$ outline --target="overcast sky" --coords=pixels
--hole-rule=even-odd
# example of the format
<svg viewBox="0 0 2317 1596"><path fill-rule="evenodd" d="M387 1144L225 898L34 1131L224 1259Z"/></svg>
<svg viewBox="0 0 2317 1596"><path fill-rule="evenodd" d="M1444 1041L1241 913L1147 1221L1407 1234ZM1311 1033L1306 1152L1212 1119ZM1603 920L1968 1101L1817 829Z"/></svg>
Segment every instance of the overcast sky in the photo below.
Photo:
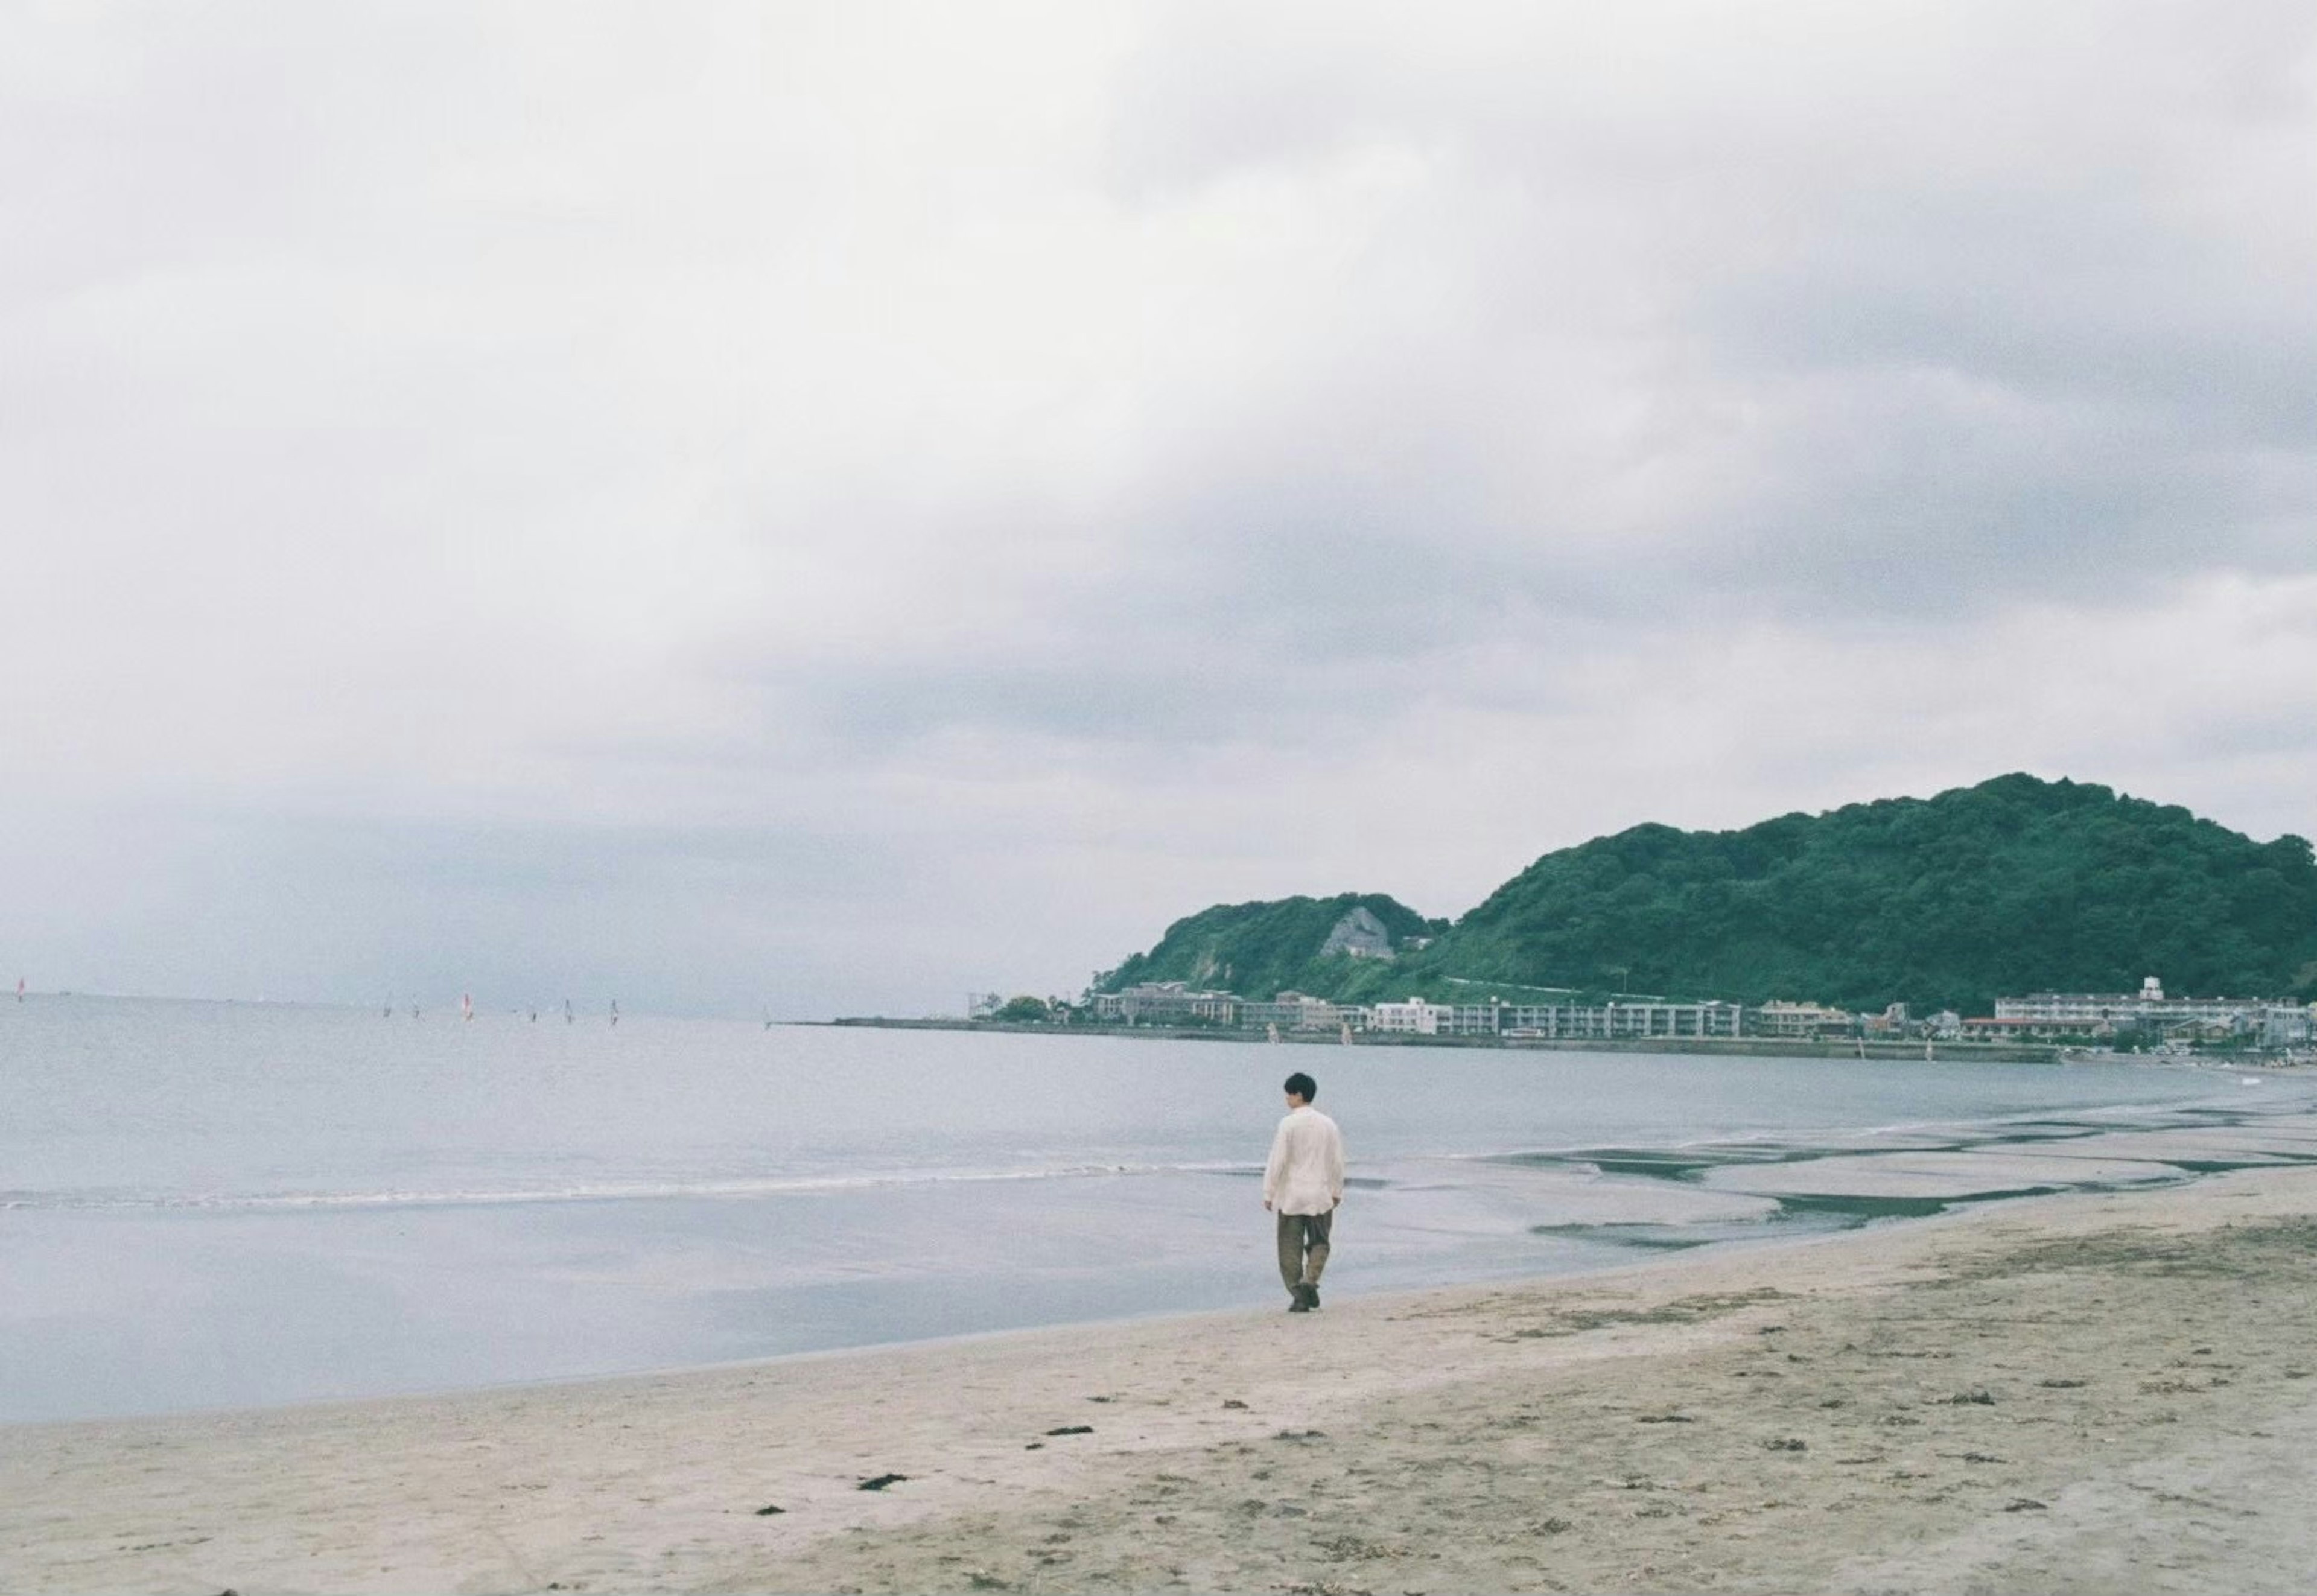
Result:
<svg viewBox="0 0 2317 1596"><path fill-rule="evenodd" d="M1540 853L1646 820L1717 828L2031 769L2184 803L2262 838L2317 826L2317 13L2304 4L0 4L0 976L44 988L372 1001L389 993L742 1014L955 1009L968 989L1068 991L1208 902L1359 889L1457 915Z"/></svg>

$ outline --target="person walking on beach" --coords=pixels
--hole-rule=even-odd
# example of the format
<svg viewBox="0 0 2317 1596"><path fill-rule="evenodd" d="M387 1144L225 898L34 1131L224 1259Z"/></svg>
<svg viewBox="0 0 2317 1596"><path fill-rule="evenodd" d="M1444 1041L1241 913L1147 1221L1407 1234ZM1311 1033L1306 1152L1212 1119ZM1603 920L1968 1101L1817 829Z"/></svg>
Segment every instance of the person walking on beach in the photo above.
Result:
<svg viewBox="0 0 2317 1596"><path fill-rule="evenodd" d="M1284 1082L1288 1112L1278 1125L1264 1176L1264 1207L1276 1215L1278 1260L1283 1280L1292 1297L1290 1313L1306 1313L1320 1307L1319 1283L1329 1255L1332 1216L1344 1191L1344 1158L1341 1134L1334 1121L1311 1106L1318 1090L1311 1076L1298 1071Z"/></svg>

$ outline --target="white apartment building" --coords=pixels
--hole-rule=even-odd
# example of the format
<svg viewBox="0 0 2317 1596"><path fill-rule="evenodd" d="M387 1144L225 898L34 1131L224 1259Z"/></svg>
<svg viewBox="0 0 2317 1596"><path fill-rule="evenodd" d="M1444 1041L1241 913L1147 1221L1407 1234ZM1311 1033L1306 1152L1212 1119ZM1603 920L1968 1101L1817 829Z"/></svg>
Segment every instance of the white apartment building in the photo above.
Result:
<svg viewBox="0 0 2317 1596"><path fill-rule="evenodd" d="M1430 1036L1454 1032L1454 1009L1448 1006L1434 1005L1418 997L1401 1002L1380 1002L1368 1009L1368 1028L1377 1032Z"/></svg>

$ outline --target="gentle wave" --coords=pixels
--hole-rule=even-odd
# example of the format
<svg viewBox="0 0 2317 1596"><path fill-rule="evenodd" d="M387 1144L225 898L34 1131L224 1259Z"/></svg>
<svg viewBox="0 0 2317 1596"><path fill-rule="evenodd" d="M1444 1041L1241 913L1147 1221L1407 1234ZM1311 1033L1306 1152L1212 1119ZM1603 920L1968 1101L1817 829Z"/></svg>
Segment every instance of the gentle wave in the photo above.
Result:
<svg viewBox="0 0 2317 1596"><path fill-rule="evenodd" d="M1090 1164L1017 1169L881 1172L845 1175L735 1178L706 1180L620 1181L501 1188L395 1189L351 1192L316 1192L135 1194L117 1191L0 1192L0 1209L249 1211L369 1209L408 1206L514 1205L762 1197L940 1185L1132 1177L1174 1174L1260 1174L1260 1166L1234 1161L1131 1164Z"/></svg>
<svg viewBox="0 0 2317 1596"><path fill-rule="evenodd" d="M1660 1154L1744 1152L1750 1150L1804 1147L1829 1151L1873 1151L1875 1144L1914 1136L1946 1136L1963 1143L2000 1139L2019 1126L2073 1125L2078 1134L2096 1134L2102 1128L2143 1129L2173 1128L2196 1122L2182 1116L2242 1113L2248 1106L2238 1098L2217 1096L2169 1102L2028 1110L1970 1118L1946 1117L1894 1121L1865 1126L1810 1125L1737 1133L1721 1132L1656 1141L1639 1138L1579 1141L1504 1149L1432 1152L1420 1156L1447 1161L1524 1163L1580 1160L1586 1155L1611 1152ZM2057 1132L2050 1139L2065 1139L2065 1132Z"/></svg>
<svg viewBox="0 0 2317 1596"><path fill-rule="evenodd" d="M931 1186L1193 1174L1258 1175L1261 1167L1240 1160L875 1171L832 1174L597 1181L496 1188L395 1188L353 1191L143 1193L115 1188L0 1191L0 1210L192 1212L344 1211L437 1206L476 1206L758 1197ZM1846 1151L1905 1136L1943 1133L1965 1143L1989 1138L2018 1123L2053 1122L2049 1111L1967 1119L1900 1121L1870 1127L1829 1127L1817 1135L1791 1130L1622 1143L1620 1151L1677 1156L1695 1152L1742 1155L1751 1149L1801 1145ZM1603 1143L1595 1141L1507 1150L1414 1152L1388 1160L1389 1164L1500 1165L1516 1168L1564 1161L1578 1172L1599 1173L1584 1157L1604 1152ZM2178 1123L2180 1111L2206 1108L2207 1099L2194 1102L2063 1111L2064 1117L2146 1128ZM2228 1098L2207 1101L2241 1108Z"/></svg>

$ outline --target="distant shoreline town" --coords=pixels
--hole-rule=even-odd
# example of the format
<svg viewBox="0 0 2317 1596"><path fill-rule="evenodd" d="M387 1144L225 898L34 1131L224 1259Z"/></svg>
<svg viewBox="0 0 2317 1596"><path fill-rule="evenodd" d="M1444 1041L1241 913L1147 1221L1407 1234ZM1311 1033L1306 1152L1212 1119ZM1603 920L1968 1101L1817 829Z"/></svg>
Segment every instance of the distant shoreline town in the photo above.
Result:
<svg viewBox="0 0 2317 1596"><path fill-rule="evenodd" d="M2091 785L2015 773L1923 799L1885 799L1713 832L1645 823L1543 854L1454 920L1429 917L1383 892L1213 903L1185 915L1070 999L977 997L965 1009L982 1024L1071 1024L1214 1036L1541 1045L1644 1045L1711 1051L1973 1046L2259 1057L2309 1050L2317 989L2317 854L2296 834L2260 842L2192 813Z"/></svg>
<svg viewBox="0 0 2317 1596"><path fill-rule="evenodd" d="M2149 976L2135 993L2037 993L1997 999L1992 1016L1965 1018L1950 1009L1919 1018L1897 1002L1878 1013L1849 1010L1814 1001L1776 1000L1755 1004L1621 994L1591 1000L1574 993L1567 1000L1431 1002L1421 997L1372 1003L1341 1003L1288 991L1261 1000L1176 982L1142 982L1112 992L1088 991L1077 1000L973 994L959 1024L1221 1035L1242 1039L1437 1041L1521 1044L1692 1045L1701 1051L1748 1051L1752 1044L1805 1045L1814 1053L1876 1044L1878 1053L1958 1045L1974 1049L2033 1045L2032 1057L2070 1049L2286 1056L2306 1053L2317 1033L2317 1007L2278 1000L2168 996L2158 977Z"/></svg>

